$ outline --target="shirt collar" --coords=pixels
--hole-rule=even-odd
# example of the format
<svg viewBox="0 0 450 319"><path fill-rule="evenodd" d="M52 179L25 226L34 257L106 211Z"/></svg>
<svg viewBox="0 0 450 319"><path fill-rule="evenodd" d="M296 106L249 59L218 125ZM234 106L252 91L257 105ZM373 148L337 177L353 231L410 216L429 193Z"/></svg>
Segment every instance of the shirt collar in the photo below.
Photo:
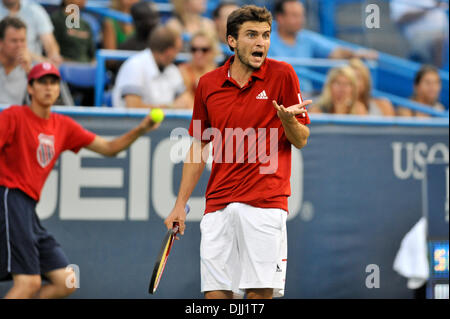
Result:
<svg viewBox="0 0 450 319"><path fill-rule="evenodd" d="M230 74L230 67L236 55L232 55L226 62L223 66L223 72L224 78L222 84L222 85L227 81L229 81L231 77ZM263 80L265 76L266 71L268 62L267 60L268 58L266 57L263 63L260 68L254 71L253 72L250 77L252 78L254 77Z"/></svg>
<svg viewBox="0 0 450 319"><path fill-rule="evenodd" d="M148 56L150 61L150 65L149 65L151 69L156 73L154 74L158 76L161 74L165 72L161 72L157 64L153 54L150 48L146 48L145 51L147 55ZM167 67L166 68L167 70Z"/></svg>

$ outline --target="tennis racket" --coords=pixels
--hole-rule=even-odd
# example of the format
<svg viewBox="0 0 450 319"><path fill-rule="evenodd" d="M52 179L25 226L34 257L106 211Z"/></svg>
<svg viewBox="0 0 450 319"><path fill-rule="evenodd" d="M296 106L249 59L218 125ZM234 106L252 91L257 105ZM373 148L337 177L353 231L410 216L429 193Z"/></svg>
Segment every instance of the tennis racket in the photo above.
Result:
<svg viewBox="0 0 450 319"><path fill-rule="evenodd" d="M174 227L167 232L164 238L156 261L153 270L149 285L149 290L147 291L151 294L155 293L160 281L172 247L176 236L179 230L179 226L178 223L174 223ZM186 214L189 213L190 209L189 205L186 205L185 210Z"/></svg>

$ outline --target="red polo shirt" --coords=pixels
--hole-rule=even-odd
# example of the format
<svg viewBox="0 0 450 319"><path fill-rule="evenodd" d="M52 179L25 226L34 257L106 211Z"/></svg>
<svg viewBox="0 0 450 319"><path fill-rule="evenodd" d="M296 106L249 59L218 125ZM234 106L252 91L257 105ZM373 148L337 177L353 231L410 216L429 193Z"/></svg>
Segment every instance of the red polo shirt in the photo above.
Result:
<svg viewBox="0 0 450 319"><path fill-rule="evenodd" d="M201 77L196 91L193 114L189 132L196 139L206 142L212 141L214 158L211 173L206 192L206 213L213 212L222 209L232 202L241 202L255 207L288 209L288 197L290 193L291 158L291 144L286 138L282 124L273 105L272 100L285 107L298 104L301 97L298 79L291 65L267 58L260 68L253 72L247 84L242 88L228 75L233 56L223 66ZM307 114L296 116L301 124L310 124L309 118Z"/></svg>

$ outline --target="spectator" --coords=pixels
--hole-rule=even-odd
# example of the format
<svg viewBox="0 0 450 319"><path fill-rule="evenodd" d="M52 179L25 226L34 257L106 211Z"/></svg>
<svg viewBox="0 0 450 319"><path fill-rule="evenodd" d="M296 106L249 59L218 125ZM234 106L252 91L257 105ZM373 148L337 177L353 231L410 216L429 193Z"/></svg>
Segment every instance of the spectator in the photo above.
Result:
<svg viewBox="0 0 450 319"><path fill-rule="evenodd" d="M349 64L353 69L355 73L357 79L358 89L358 100L363 103L369 115L386 116L396 116L395 111L390 101L386 99L378 98L371 97L372 85L371 75L369 70L363 62L360 59L354 58L350 60Z"/></svg>
<svg viewBox="0 0 450 319"><path fill-rule="evenodd" d="M218 52L218 47L216 39L211 36L211 34L203 31L199 31L192 36L190 44L190 49L192 56L192 60L179 66L180 71L182 75L186 89L189 95L190 105L188 106L193 107L195 93L200 77L206 73L217 68L215 58Z"/></svg>
<svg viewBox="0 0 450 319"><path fill-rule="evenodd" d="M111 18L105 18L103 25L103 48L108 49L112 49L114 50L118 48L120 44L127 40L134 32L134 28L133 24L120 22L115 19ZM112 9L123 13L130 14L131 7L135 4L140 0L112 0Z"/></svg>
<svg viewBox="0 0 450 319"><path fill-rule="evenodd" d="M14 17L7 17L0 21L0 104L14 104L21 105L25 102L27 82L27 74L31 68L31 57L27 49L26 36L26 24L18 18Z"/></svg>
<svg viewBox="0 0 450 319"><path fill-rule="evenodd" d="M190 106L187 92L185 92L185 88L181 74L177 67L172 63L182 46L182 40L180 35L170 27L166 26L157 26L150 36L149 48L136 54L127 60L121 67L117 76L115 86L113 90L113 107L122 108L126 107L133 108L150 108L156 106L166 108L185 108Z"/></svg>
<svg viewBox="0 0 450 319"><path fill-rule="evenodd" d="M202 16L206 10L206 0L171 0L175 11L173 13L174 17L168 20L167 24L182 34L183 42L183 51L186 52L189 50L189 43L190 39L194 33L202 30L208 32L215 33L214 24L212 20Z"/></svg>
<svg viewBox="0 0 450 319"><path fill-rule="evenodd" d="M27 26L27 45L32 57L32 60L38 62L48 60L58 66L62 61L59 47L54 37L53 32L54 29L49 16L43 7L34 1L28 0L2 0L0 3L0 20L8 15L12 16L16 16L22 20ZM47 58L43 57L42 46Z"/></svg>
<svg viewBox="0 0 450 319"><path fill-rule="evenodd" d="M407 40L410 46L410 57L417 62L422 63L432 64L440 68L443 63L443 53L444 45L448 43L449 32L448 34L449 23L446 8L448 11L448 0L446 4L442 1L432 0L411 0L407 1L401 0L394 0L390 1L391 19L397 24Z"/></svg>
<svg viewBox="0 0 450 319"><path fill-rule="evenodd" d="M365 115L368 113L364 104L358 101L358 87L355 73L349 65L332 69L328 74L327 79L317 105L312 106L309 112L312 113L348 114L359 115Z"/></svg>
<svg viewBox="0 0 450 319"><path fill-rule="evenodd" d="M440 94L442 86L441 80L437 69L433 66L429 65L425 65L418 71L415 77L414 82L414 93L410 100L427 105L436 110L443 111L445 110L445 107L438 101ZM402 107L397 108L397 115L402 116L430 117L430 115L425 113L414 111L408 108Z"/></svg>
<svg viewBox="0 0 450 319"><path fill-rule="evenodd" d="M323 36L314 32L303 29L306 21L304 5L298 0L278 0L274 6L274 16L277 25L277 29L272 31L270 49L268 54L272 57L305 58L319 58L348 59L354 57L367 58L372 59L377 57L376 52L364 50L356 51L341 47ZM300 79L300 86L303 92L310 92L314 90L310 81L304 79Z"/></svg>
<svg viewBox="0 0 450 319"><path fill-rule="evenodd" d="M87 0L63 0L59 9L53 12L51 16L51 20L55 28L54 33L55 38L59 45L61 55L65 61L71 61L88 63L93 61L95 57L95 45L92 31L89 24L81 16L79 22L79 27L68 27L66 23L67 16L72 13L70 10L66 12L66 7L72 4L78 6L80 10L84 8Z"/></svg>
<svg viewBox="0 0 450 319"><path fill-rule="evenodd" d="M159 13L155 4L147 1L142 1L135 4L131 7L131 14L133 18L133 23L136 31L126 40L119 45L118 49L123 50L140 51L145 50L148 46L148 41L150 33L159 23ZM113 60L108 60L106 63L107 68L115 78L121 65L123 64L123 61Z"/></svg>
<svg viewBox="0 0 450 319"><path fill-rule="evenodd" d="M132 35L125 41L119 45L119 50L133 50L140 51L146 49L150 33L158 24L160 20L158 10L156 6L153 2L144 1L134 4L131 8L131 15L133 19L134 29L135 27L135 33Z"/></svg>
<svg viewBox="0 0 450 319"><path fill-rule="evenodd" d="M63 0L60 7L52 13L51 18L53 24L55 28L54 33L56 39L59 45L64 62L70 62L86 64L94 62L96 47L93 32L88 22L83 19L81 15L77 17L79 20L79 26L75 27L71 27L67 25L66 21L69 15L74 13L72 10L66 10L67 6L72 5L76 5L81 10L86 6L86 0ZM90 106L94 105L94 97L95 93L92 87L85 88L76 86L70 83L67 83L70 92L77 105Z"/></svg>
<svg viewBox="0 0 450 319"><path fill-rule="evenodd" d="M231 56L235 54L230 48L228 44L226 32L227 30L227 20L230 13L239 8L239 6L233 1L224 1L220 3L215 9L212 14L214 23L215 24L215 28L219 42L220 48L225 57L225 62Z"/></svg>
<svg viewBox="0 0 450 319"><path fill-rule="evenodd" d="M249 5L255 5L261 7L265 7L269 10L270 10L273 4L273 0L239 0L239 4L242 6Z"/></svg>

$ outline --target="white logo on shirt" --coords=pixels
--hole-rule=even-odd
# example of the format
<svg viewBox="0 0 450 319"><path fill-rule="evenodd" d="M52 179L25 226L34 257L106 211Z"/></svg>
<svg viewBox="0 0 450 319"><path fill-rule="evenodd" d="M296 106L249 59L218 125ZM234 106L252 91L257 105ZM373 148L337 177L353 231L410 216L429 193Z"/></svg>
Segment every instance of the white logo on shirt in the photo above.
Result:
<svg viewBox="0 0 450 319"><path fill-rule="evenodd" d="M39 143L36 154L37 156L37 160L40 166L44 168L51 162L55 155L54 140L54 136L52 136L46 135L42 133L38 135Z"/></svg>
<svg viewBox="0 0 450 319"><path fill-rule="evenodd" d="M268 98L266 94L265 90L264 89L261 93L260 92L256 98L257 99L268 99Z"/></svg>

